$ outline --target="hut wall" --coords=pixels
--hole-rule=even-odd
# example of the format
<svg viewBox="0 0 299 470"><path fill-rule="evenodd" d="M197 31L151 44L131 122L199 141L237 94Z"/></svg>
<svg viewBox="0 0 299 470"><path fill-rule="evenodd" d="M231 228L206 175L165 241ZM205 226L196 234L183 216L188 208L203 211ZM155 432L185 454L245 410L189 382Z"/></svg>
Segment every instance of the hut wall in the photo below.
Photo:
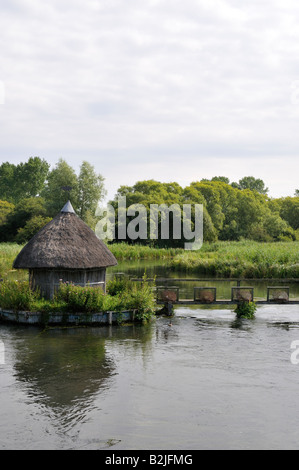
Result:
<svg viewBox="0 0 299 470"><path fill-rule="evenodd" d="M51 299L58 288L61 282L69 282L75 285L85 286L89 285L93 287L102 287L105 293L106 285L106 268L96 268L94 269L77 270L63 269L32 269L29 271L30 283L33 289L38 288L40 291L42 296L46 298Z"/></svg>

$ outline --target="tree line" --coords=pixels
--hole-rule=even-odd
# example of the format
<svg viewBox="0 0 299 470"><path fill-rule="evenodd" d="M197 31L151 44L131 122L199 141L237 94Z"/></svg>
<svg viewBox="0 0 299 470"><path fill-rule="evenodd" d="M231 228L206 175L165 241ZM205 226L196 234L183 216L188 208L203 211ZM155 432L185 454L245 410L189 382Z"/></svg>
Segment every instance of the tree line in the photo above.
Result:
<svg viewBox="0 0 299 470"><path fill-rule="evenodd" d="M103 176L97 173L92 165L88 161L83 161L78 174L64 159L60 159L52 170L47 161L38 157L30 157L27 162L15 165L6 161L0 167L0 241L14 241L18 243L23 243L27 241L59 212L69 198L77 214L89 225L93 228L96 222L95 213L98 202L105 196L104 180Z"/></svg>
<svg viewBox="0 0 299 470"><path fill-rule="evenodd" d="M117 200L121 196L126 198L127 207L137 204L141 204L147 208L148 218L151 204L165 204L169 206L177 203L181 208L185 204L203 204L203 229L204 241L213 242L218 240L229 241L236 241L244 238L262 242L279 241L292 241L299 240L299 198L296 191L295 197L273 198L268 196L268 190L262 180L250 176L242 178L238 183L231 183L227 177L215 177L210 180L204 179L193 182L188 186L184 188L177 183L162 183L152 180L138 182L132 186L121 186L118 191L112 204L117 213ZM182 247L186 240L164 240L160 239L153 241L141 241L141 243L152 243L156 246L163 246ZM127 217L127 224L131 219ZM131 240L126 240L129 244Z"/></svg>
<svg viewBox="0 0 299 470"><path fill-rule="evenodd" d="M151 204L165 204L169 206L176 203L181 207L185 204L202 204L204 209L204 241L212 242L219 240L239 240L243 238L266 242L271 241L282 241L299 240L299 190L296 190L293 197L271 198L263 180L248 176L241 179L237 182L230 182L229 178L222 176L215 176L211 180L203 179L193 182L188 186L183 188L177 183L163 183L153 180L140 181L132 186L121 186L116 193L114 200L110 201L117 213L117 203L119 196L125 196L127 207L137 204L141 204L146 207L149 216ZM6 161L0 165L0 241L14 241L18 243L25 243L43 226L59 212L69 198L77 214L94 230L97 222L96 209L106 194L103 178L88 161L82 161L78 174L65 160L60 159L52 170L47 161L38 157L30 157L26 163L13 164ZM138 243L149 244L156 246L173 247L183 246L184 240L175 240L170 236L170 240L149 240L137 240ZM127 224L131 220L127 215Z"/></svg>

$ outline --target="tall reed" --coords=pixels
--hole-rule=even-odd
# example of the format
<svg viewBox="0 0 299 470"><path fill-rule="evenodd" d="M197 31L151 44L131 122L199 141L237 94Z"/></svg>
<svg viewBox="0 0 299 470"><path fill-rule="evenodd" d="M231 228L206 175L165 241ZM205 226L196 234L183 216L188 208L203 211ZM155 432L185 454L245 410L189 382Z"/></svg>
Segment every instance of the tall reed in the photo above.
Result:
<svg viewBox="0 0 299 470"><path fill-rule="evenodd" d="M22 246L15 243L0 243L0 276L1 278L6 277L8 272L13 269L12 268L13 262L16 257L21 250Z"/></svg>
<svg viewBox="0 0 299 470"><path fill-rule="evenodd" d="M260 243L246 240L239 242L219 242L208 245L204 245L201 250L194 252L185 252L176 256L171 260L170 265L173 269L188 272L228 278L233 277L260 278L299 278L299 242Z"/></svg>

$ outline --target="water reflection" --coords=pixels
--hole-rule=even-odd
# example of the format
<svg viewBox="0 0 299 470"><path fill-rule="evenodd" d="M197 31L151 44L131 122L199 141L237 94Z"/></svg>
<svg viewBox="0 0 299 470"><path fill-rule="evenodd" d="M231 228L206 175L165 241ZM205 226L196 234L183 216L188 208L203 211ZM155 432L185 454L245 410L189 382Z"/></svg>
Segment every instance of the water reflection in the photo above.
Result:
<svg viewBox="0 0 299 470"><path fill-rule="evenodd" d="M152 333L151 328L139 328L135 325L128 325L124 327L78 328L50 328L43 331L34 328L21 331L22 341L15 341L15 350L14 375L25 393L27 404L35 403L60 431L67 431L79 422L83 422L96 405L95 399L108 393L114 382L114 378L117 374L117 360L109 351L109 344L117 341L119 348L123 342L126 351L130 342L130 349L137 355L147 357Z"/></svg>

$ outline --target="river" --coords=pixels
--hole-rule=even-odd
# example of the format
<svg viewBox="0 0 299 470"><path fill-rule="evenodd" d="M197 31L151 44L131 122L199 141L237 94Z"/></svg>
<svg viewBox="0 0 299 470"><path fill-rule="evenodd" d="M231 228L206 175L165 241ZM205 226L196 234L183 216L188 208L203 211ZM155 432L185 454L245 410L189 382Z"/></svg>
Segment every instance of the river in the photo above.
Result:
<svg viewBox="0 0 299 470"><path fill-rule="evenodd" d="M3 347L0 365L0 449L50 449L115 450L166 449L170 450L217 449L299 449L299 399L299 366L296 352L299 342L299 305L259 305L254 320L238 320L230 307L175 307L175 317L158 317L151 324L76 328L41 328L6 325L0 325L0 343ZM138 277L143 267L132 263L132 267L118 266ZM168 274L166 269L152 267L147 274Z"/></svg>

